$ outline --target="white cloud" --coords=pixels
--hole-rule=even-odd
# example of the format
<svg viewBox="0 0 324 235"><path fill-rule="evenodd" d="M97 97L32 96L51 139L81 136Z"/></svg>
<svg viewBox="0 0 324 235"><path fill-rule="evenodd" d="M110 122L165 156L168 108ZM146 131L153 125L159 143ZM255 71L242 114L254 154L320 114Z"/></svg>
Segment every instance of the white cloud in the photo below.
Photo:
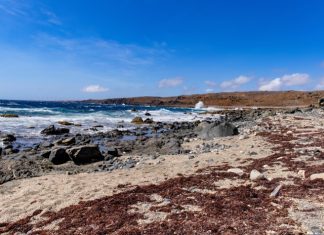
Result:
<svg viewBox="0 0 324 235"><path fill-rule="evenodd" d="M232 80L224 81L220 84L220 87L225 90L233 90L238 88L242 85L248 83L251 79L252 78L245 76L242 75Z"/></svg>
<svg viewBox="0 0 324 235"><path fill-rule="evenodd" d="M174 77L176 78L163 79L159 81L159 88L165 88L176 87L182 84L183 84L183 78L179 77Z"/></svg>
<svg viewBox="0 0 324 235"><path fill-rule="evenodd" d="M324 78L322 78L316 86L315 89L318 90L324 90Z"/></svg>
<svg viewBox="0 0 324 235"><path fill-rule="evenodd" d="M277 78L275 79L274 79L270 81L263 83L259 88L260 91L273 91L280 90L282 86L282 82L281 78Z"/></svg>
<svg viewBox="0 0 324 235"><path fill-rule="evenodd" d="M109 91L109 89L101 86L99 85L90 85L86 87L81 91L88 93L99 93Z"/></svg>
<svg viewBox="0 0 324 235"><path fill-rule="evenodd" d="M295 74L285 75L284 76L268 81L263 81L259 87L259 90L262 91L277 91L282 89L286 87L297 86L303 85L309 82L310 81L310 77L308 74L294 73Z"/></svg>
<svg viewBox="0 0 324 235"><path fill-rule="evenodd" d="M208 88L207 90L206 88L206 93L210 93L214 92L214 89Z"/></svg>

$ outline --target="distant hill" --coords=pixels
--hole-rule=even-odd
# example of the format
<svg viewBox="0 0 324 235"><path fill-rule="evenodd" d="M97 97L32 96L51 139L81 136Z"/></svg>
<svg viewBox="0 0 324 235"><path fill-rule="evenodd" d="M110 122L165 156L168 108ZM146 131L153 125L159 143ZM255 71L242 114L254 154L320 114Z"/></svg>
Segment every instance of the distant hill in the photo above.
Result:
<svg viewBox="0 0 324 235"><path fill-rule="evenodd" d="M122 104L141 105L164 106L190 107L194 107L197 102L203 101L205 105L209 106L230 107L234 106L239 107L249 107L253 106L262 107L273 107L296 106L308 106L314 104L314 105L318 104L319 98L324 97L324 91L288 91L266 92L253 91L251 92L231 92L215 93L203 94L185 95L170 97L144 97L122 98L118 98L98 100L87 100L83 102L88 102L104 104Z"/></svg>

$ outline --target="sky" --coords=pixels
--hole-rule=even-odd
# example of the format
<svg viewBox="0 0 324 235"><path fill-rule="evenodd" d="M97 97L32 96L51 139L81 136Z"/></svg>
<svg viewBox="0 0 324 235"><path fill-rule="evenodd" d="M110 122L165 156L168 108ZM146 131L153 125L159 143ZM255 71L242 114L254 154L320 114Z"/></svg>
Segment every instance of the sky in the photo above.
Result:
<svg viewBox="0 0 324 235"><path fill-rule="evenodd" d="M269 1L249 0L85 0L0 0L0 99L51 100L69 100L142 96L168 96L216 92L270 90L324 90L324 0L273 0Z"/></svg>

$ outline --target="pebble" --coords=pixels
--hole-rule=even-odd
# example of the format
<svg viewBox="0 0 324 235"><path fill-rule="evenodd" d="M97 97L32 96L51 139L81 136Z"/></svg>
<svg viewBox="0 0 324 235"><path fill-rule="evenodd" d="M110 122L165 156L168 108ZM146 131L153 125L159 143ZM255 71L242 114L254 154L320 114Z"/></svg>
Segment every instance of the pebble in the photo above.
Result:
<svg viewBox="0 0 324 235"><path fill-rule="evenodd" d="M260 180L265 179L265 178L264 174L261 173L257 170L253 169L250 173L250 180L252 181L256 181Z"/></svg>

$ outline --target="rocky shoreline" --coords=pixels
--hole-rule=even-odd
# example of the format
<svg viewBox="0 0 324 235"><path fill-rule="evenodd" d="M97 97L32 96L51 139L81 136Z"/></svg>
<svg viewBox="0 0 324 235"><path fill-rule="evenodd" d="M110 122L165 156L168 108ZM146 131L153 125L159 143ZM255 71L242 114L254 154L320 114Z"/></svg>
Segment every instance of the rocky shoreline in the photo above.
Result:
<svg viewBox="0 0 324 235"><path fill-rule="evenodd" d="M0 162L0 183L9 188L10 183L24 179L31 183L35 180L49 176L54 181L65 175L69 177L85 177L85 185L93 178L109 176L113 183L113 175L126 178L115 182L124 182L113 186L111 195L101 199L97 188L94 196L97 200L83 203L47 214L45 222L30 222L31 218L43 212L37 212L31 217L27 217L22 221L0 224L0 231L13 232L44 231L44 226L60 218L65 218L55 230L54 234L62 234L64 228L73 233L81 227L92 234L102 231L109 233L126 234L131 231L137 231L137 235L146 230L147 234L166 234L176 232L187 234L215 234L219 233L238 234L257 232L261 234L321 234L324 230L324 223L320 222L324 212L323 200L324 164L323 126L324 110L319 108L299 108L226 110L209 113L205 120L193 122L155 123L139 125L134 130L117 130L89 135L68 133L68 128L61 129L51 126L43 131L43 134L51 134L51 138L31 149L15 151L4 149ZM82 224L83 218L76 215L86 207L93 209L94 216L90 218L93 228ZM110 203L115 210L105 209L108 214L95 214L96 208L103 203ZM120 225L112 228L94 220L99 217L106 221L110 220ZM15 140L14 136L2 136L3 141L13 146ZM207 214L216 224L205 224ZM213 195L219 195L219 203L215 207ZM157 178L154 186L145 184ZM220 219L231 214L233 220ZM145 186L137 186L142 177ZM84 197L87 193L80 189L80 197ZM149 212L141 206L149 204ZM299 209L307 204L310 210ZM9 215L10 209L2 209L0 204L0 211L7 211ZM244 226L239 226L234 220L244 223ZM68 218L79 218L74 223ZM261 215L260 208L268 213ZM102 195L108 195L103 187ZM211 118L213 114L222 119ZM221 202L228 201L228 207ZM142 176L153 174L147 178ZM67 185L71 181L67 178ZM245 215L251 219L246 220ZM126 200L126 204L121 201Z"/></svg>

